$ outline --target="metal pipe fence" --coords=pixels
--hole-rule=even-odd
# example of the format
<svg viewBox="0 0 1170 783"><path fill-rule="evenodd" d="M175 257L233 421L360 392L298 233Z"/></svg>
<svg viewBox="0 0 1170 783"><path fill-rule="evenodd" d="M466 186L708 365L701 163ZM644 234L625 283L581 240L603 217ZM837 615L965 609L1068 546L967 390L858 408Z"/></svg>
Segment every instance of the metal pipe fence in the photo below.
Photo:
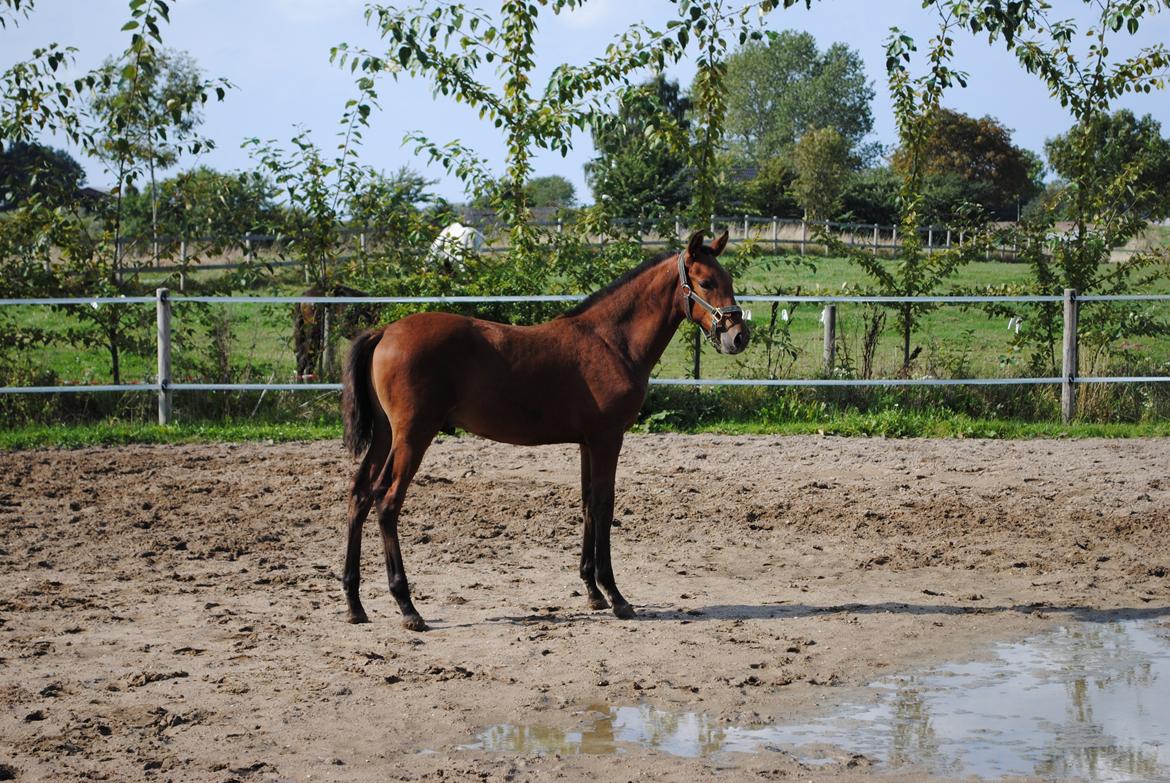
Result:
<svg viewBox="0 0 1170 783"><path fill-rule="evenodd" d="M1170 382L1170 376L1080 376L1078 372L1078 325L1080 303L1133 302L1169 302L1170 294L1124 295L1080 295L1070 288L1061 295L975 296L965 295L907 296L747 295L736 297L740 302L781 303L807 302L825 304L822 316L826 340L826 363L831 368L830 339L835 332L836 304L897 304L910 303L963 304L992 303L1064 303L1061 375L1049 377L852 379L848 378L766 378L744 379L650 378L653 385L704 387L908 387L1061 385L1062 397L1062 419L1066 422L1075 417L1077 384ZM571 303L585 300L585 295L473 296L432 296L412 297L390 296L188 296L171 294L168 289L159 288L154 296L100 297L53 297L18 299L0 299L0 306L113 306L153 304L156 308L158 373L154 382L110 384L0 387L0 394L37 394L149 392L158 395L159 424L171 424L173 395L177 392L336 391L342 388L340 383L178 383L171 379L171 320L173 303L234 304L403 304Z"/></svg>

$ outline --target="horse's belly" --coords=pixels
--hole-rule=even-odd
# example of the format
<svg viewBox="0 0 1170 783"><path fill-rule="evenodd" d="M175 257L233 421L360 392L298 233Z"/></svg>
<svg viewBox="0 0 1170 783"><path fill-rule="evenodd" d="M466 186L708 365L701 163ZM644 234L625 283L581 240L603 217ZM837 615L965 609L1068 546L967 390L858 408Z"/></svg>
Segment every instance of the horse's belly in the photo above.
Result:
<svg viewBox="0 0 1170 783"><path fill-rule="evenodd" d="M453 413L452 420L455 425L474 434L496 441L519 445L536 445L558 443L574 443L583 441L581 428L575 418L562 412L550 410L538 405L517 404L513 401L483 400L478 404L461 406Z"/></svg>

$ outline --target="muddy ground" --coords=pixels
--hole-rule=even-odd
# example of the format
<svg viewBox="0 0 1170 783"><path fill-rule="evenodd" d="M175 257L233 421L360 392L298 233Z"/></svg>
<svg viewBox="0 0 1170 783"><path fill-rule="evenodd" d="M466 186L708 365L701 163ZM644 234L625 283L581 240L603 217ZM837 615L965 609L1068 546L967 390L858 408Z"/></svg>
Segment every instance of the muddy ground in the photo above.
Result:
<svg viewBox="0 0 1170 783"><path fill-rule="evenodd" d="M417 604L433 629L422 635L403 630L388 592L376 522L366 524L363 595L373 623L348 626L339 584L349 463L338 443L165 446L0 453L0 779L35 780L615 780L864 779L884 772L881 764L843 749L824 751L829 764L810 766L780 750L689 759L629 746L620 756L467 749L487 727L507 723L539 727L534 738L588 727L592 708L646 704L671 712L703 712L721 725L756 726L823 709L874 678L941 661L980 655L992 641L1031 634L1070 617L1094 619L1122 614L1170 620L1170 440L993 442L636 435L627 439L619 474L614 560L619 584L641 615L631 622L586 609L577 572L579 530L576 449L502 447L473 438L441 439L432 447L408 499L401 531Z"/></svg>

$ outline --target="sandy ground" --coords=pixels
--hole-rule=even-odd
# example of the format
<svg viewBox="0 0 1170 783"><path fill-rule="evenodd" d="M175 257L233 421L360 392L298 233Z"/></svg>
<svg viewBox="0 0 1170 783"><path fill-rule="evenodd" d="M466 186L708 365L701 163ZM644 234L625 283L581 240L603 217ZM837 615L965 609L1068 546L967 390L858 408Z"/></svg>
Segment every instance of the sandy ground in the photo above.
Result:
<svg viewBox="0 0 1170 783"><path fill-rule="evenodd" d="M641 613L633 622L586 610L576 571L579 532L576 449L567 447L513 448L469 438L436 441L408 498L401 531L416 603L434 630L419 635L402 629L386 583L375 521L366 524L363 595L372 624L348 626L339 584L349 463L338 443L120 448L0 453L0 780L547 780L863 779L882 773L881 765L843 749L815 769L780 751L689 759L629 746L622 755L507 753L463 748L496 723L534 725L547 734L587 727L591 708L648 704L666 711L706 713L721 725L754 726L823 709L875 678L930 663L979 655L992 641L1031 634L1069 617L1170 616L1170 440L989 442L690 436L630 436L620 467L614 561L620 587Z"/></svg>

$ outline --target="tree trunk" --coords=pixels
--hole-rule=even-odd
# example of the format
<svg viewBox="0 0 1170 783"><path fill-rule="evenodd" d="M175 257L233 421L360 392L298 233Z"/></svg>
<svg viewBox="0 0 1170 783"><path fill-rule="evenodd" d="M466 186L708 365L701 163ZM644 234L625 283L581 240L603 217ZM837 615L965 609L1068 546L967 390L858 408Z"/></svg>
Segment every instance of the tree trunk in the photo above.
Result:
<svg viewBox="0 0 1170 783"><path fill-rule="evenodd" d="M904 305L902 314L903 328L903 374L908 373L910 366L912 314L910 305Z"/></svg>
<svg viewBox="0 0 1170 783"><path fill-rule="evenodd" d="M120 371L120 354L118 336L116 329L110 329L107 333L111 359L112 377L113 384L121 384Z"/></svg>
<svg viewBox="0 0 1170 783"><path fill-rule="evenodd" d="M148 159L150 182L151 216L152 246L153 263L156 268L160 266L160 259L158 235L158 205L155 172L155 168L153 156Z"/></svg>

